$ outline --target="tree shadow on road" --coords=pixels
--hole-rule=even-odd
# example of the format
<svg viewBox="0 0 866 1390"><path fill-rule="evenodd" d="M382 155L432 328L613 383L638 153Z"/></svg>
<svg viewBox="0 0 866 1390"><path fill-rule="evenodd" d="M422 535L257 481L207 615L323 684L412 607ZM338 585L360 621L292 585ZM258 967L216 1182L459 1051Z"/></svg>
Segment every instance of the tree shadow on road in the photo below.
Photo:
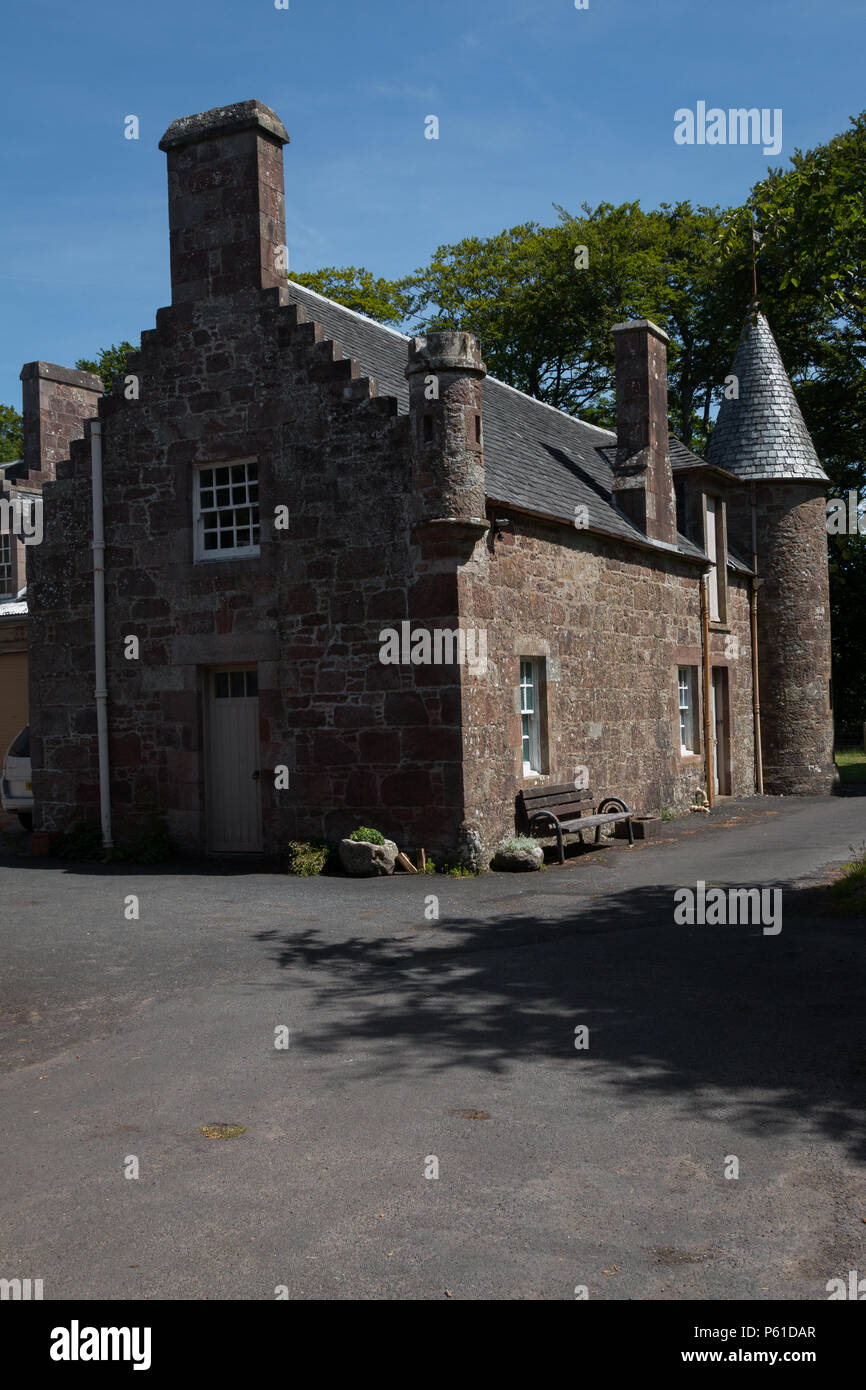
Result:
<svg viewBox="0 0 866 1390"><path fill-rule="evenodd" d="M450 917L435 925L424 922L424 899L430 882L419 885L417 918L406 923L407 938L328 940L316 930L259 932L281 974L277 987L306 990L327 1021L304 1030L303 1047L325 1055L357 1048L391 1074L469 1066L503 1074L518 1063L574 1059L574 1028L588 1025L590 1046L582 1058L622 1097L678 1096L693 1118L730 1105L748 1131L767 1137L808 1121L815 1134L846 1144L853 1157L866 1158L866 1039L864 1035L864 919L816 916L814 891L783 887L783 928L779 936L764 935L760 926L681 926L673 923L673 886L633 889L576 902L573 911L561 916L561 899L547 917L542 894L532 894L533 910L505 917Z"/></svg>

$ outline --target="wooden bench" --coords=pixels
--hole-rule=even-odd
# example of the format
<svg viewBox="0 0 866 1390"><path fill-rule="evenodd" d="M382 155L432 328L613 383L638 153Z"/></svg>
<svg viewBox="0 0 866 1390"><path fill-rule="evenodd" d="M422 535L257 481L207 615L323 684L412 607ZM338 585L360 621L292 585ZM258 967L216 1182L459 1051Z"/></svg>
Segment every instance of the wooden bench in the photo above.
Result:
<svg viewBox="0 0 866 1390"><path fill-rule="evenodd" d="M620 798L604 797L596 807L594 795L588 790L578 790L572 783L545 785L519 791L518 805L531 834L535 829L541 834L556 833L560 863L565 862L563 832L578 832L582 844L582 830L595 828L595 844L599 843L602 825L625 821L630 845L635 844L630 810ZM608 807L618 809L606 811Z"/></svg>

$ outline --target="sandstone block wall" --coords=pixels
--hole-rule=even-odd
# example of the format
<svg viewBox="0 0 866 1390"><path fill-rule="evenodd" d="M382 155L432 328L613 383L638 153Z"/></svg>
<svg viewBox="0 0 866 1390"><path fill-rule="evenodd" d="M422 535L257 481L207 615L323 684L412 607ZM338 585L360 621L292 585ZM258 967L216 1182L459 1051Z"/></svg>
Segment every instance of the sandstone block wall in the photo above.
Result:
<svg viewBox="0 0 866 1390"><path fill-rule="evenodd" d="M477 545L473 559L461 572L461 611L464 621L488 628L488 668L486 678L463 674L464 750L467 785L467 816L490 845L514 829L514 803L519 788L538 784L540 778L523 775L519 702L520 657L545 657L547 682L543 693L549 736L546 770L550 781L571 781L581 766L588 768L590 788L599 795L618 795L639 812L688 807L698 786L706 787L703 755L681 757L677 705L677 666L701 666L699 571L677 558L647 556L584 532L521 518L503 541ZM730 579L728 624L711 633L711 661L729 670L732 795L745 797L755 792L748 593L745 583Z"/></svg>
<svg viewBox="0 0 866 1390"><path fill-rule="evenodd" d="M411 472L408 421L312 322L277 290L261 292L255 307L216 301L161 310L133 368L141 380L139 401L114 397L103 403L109 716L113 807L117 836L136 833L153 813L163 813L180 844L194 852L205 848L203 672L210 665L238 660L258 664L264 849L279 854L291 838L344 834L364 821L408 842L436 846L453 837L461 819L460 674L455 668L382 665L379 632L406 619L457 626L455 565L447 553L421 556L410 533ZM31 677L37 798L43 827L62 828L98 806L94 733L89 444L81 441L46 492L47 532L32 569L34 666ZM193 468L253 456L259 460L262 528L261 557L193 564ZM281 763L290 769L290 789L277 792L268 771ZM273 529L274 508L285 503L291 511L288 532ZM139 638L140 659L130 662L123 655L127 636Z"/></svg>

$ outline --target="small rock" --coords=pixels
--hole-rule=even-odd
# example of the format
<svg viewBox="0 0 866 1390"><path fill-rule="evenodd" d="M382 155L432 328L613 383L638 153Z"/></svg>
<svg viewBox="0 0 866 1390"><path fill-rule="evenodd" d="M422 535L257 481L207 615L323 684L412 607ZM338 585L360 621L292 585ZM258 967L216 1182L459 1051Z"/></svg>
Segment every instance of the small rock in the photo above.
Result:
<svg viewBox="0 0 866 1390"><path fill-rule="evenodd" d="M543 849L540 845L533 848L522 848L498 849L492 863L493 869L508 871L523 871L540 870L544 861Z"/></svg>
<svg viewBox="0 0 866 1390"><path fill-rule="evenodd" d="M348 874L355 876L372 876L393 874L399 847L396 843L386 839L383 845L346 838L339 842L339 855L341 863Z"/></svg>

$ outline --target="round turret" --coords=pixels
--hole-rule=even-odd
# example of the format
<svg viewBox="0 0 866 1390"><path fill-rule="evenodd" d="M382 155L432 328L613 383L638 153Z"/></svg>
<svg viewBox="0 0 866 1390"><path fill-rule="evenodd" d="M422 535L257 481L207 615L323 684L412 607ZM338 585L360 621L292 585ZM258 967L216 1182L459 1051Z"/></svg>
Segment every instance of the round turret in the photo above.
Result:
<svg viewBox="0 0 866 1390"><path fill-rule="evenodd" d="M748 561L756 557L760 587L758 601L758 668L765 791L771 794L802 795L829 793L838 781L833 755L829 582L826 519L826 475L818 459L765 316L755 313L746 322L730 375L734 379L731 397L723 400L708 453L709 461L742 478L745 487L732 493L728 502L728 535L732 549Z"/></svg>

